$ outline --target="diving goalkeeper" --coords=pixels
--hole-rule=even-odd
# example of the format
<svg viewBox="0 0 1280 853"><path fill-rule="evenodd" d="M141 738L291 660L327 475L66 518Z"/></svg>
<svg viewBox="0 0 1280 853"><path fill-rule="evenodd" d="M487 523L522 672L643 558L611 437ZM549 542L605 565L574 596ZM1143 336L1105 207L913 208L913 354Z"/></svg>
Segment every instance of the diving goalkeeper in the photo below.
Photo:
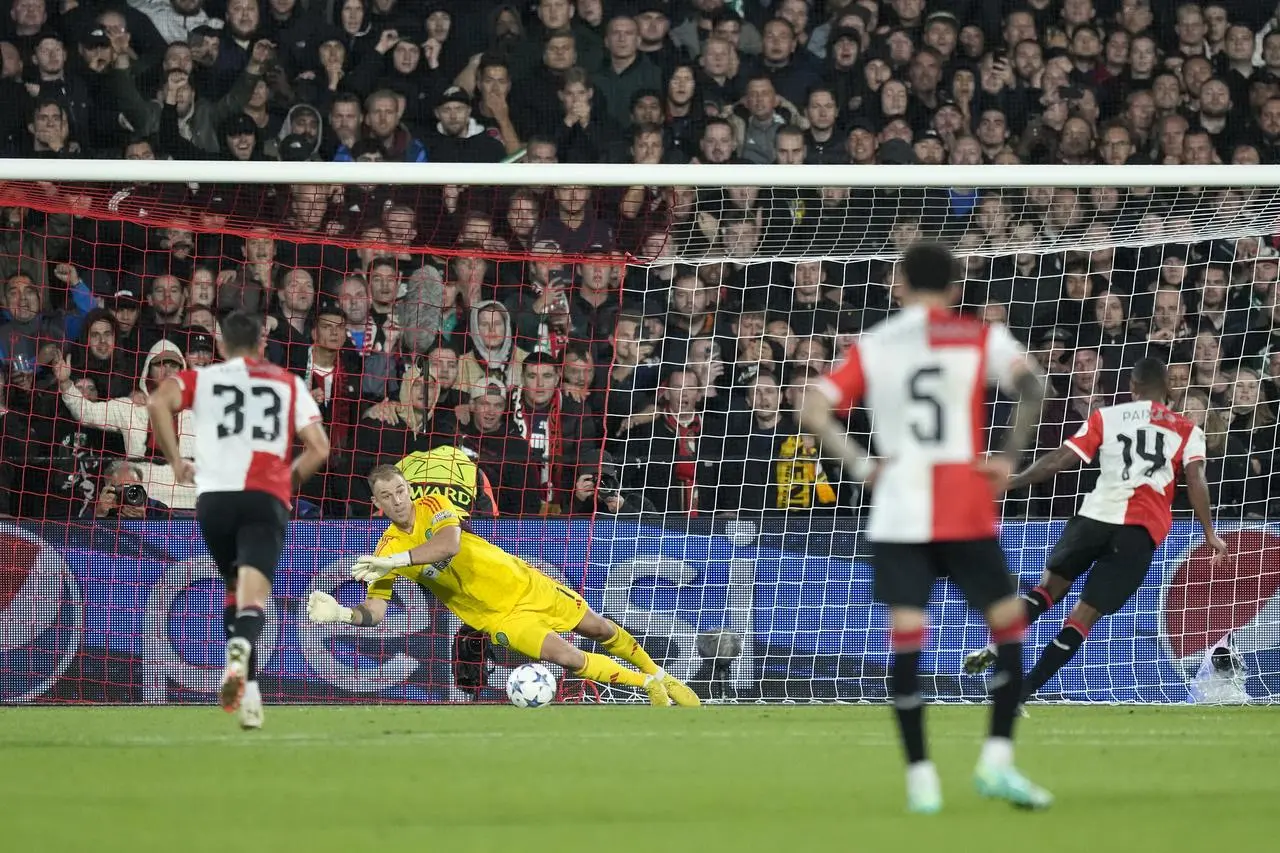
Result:
<svg viewBox="0 0 1280 853"><path fill-rule="evenodd" d="M378 542L375 555L359 556L353 567L352 576L368 584L365 602L351 609L341 605L333 596L318 590L311 593L306 611L313 622L373 627L383 620L397 576L416 582L431 592L465 624L487 633L493 641L535 659L557 664L579 677L607 685L624 685L643 689L653 705L699 706L699 697L686 685L660 668L625 629L594 612L578 594L548 577L529 564L467 530L463 513L444 494L427 494L414 502L404 475L392 465L374 467L368 478L374 503L392 523ZM639 671L630 669L604 655L583 652L559 635L569 631L595 641L611 654L633 664Z"/></svg>

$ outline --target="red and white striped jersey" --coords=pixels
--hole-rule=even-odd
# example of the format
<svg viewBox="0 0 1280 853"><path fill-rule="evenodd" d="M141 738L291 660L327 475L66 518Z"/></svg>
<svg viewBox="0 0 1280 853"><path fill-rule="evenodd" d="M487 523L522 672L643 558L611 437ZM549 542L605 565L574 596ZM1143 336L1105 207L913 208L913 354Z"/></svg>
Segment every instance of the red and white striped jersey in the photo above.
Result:
<svg viewBox="0 0 1280 853"><path fill-rule="evenodd" d="M176 378L182 390L182 407L192 409L195 434L195 484L198 495L211 492L258 491L273 495L289 507L292 493L291 456L296 432L322 419L319 410L302 379L271 363L237 358L227 362L180 372Z"/></svg>
<svg viewBox="0 0 1280 853"><path fill-rule="evenodd" d="M1101 522L1141 526L1147 529L1157 546L1166 538L1172 523L1171 507L1175 497L1179 471L1187 464L1205 458L1206 446L1204 432L1187 418L1172 411L1163 404L1150 401L1135 401L1096 409L1074 436L1063 443L1088 463L1098 457L1100 473L1095 486L1085 497L1078 514Z"/></svg>
<svg viewBox="0 0 1280 853"><path fill-rule="evenodd" d="M849 352L847 361L823 381L825 392L837 410L844 411L861 399L871 411L876 451L885 460L875 485L867 535L874 541L907 543L980 539L995 536L998 513L996 499L989 481L975 465L986 453L986 399L989 386L1010 384L1017 365L1026 365L1026 352L1002 324L989 326L948 311L911 306L863 334Z"/></svg>

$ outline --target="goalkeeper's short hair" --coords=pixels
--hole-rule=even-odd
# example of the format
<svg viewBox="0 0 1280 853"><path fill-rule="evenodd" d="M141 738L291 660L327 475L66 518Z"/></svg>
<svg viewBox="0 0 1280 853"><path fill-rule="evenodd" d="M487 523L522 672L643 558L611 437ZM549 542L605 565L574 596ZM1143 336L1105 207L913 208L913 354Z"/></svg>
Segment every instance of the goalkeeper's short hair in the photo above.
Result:
<svg viewBox="0 0 1280 853"><path fill-rule="evenodd" d="M413 452L397 462L395 467L409 484L411 494L415 500L427 495L438 495L448 498L466 518L473 514L496 515L496 503L487 477L473 460L467 450L454 446L441 446L428 451Z"/></svg>

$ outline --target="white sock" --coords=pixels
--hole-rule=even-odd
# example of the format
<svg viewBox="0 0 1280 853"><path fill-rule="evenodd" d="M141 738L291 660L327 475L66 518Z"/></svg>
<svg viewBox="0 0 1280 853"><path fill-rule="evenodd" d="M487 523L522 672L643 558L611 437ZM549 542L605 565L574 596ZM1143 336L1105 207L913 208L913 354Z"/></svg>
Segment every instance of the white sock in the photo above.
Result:
<svg viewBox="0 0 1280 853"><path fill-rule="evenodd" d="M984 742L979 760L980 764L1000 766L1005 767L1013 764L1013 742L1007 738L991 737Z"/></svg>
<svg viewBox="0 0 1280 853"><path fill-rule="evenodd" d="M907 770L907 780L909 784L919 784L928 781L936 780L937 776L935 765L931 761L925 760L908 765Z"/></svg>

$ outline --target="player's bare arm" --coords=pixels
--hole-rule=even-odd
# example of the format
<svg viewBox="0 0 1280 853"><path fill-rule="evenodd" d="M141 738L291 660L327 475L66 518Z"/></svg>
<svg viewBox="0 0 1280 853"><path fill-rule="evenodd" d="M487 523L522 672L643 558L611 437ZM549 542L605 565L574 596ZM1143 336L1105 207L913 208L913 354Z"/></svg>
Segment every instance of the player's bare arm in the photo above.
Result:
<svg viewBox="0 0 1280 853"><path fill-rule="evenodd" d="M1018 401L1015 409L1012 427L1009 431L1001 451L1012 463L1029 446L1038 426L1045 392L1045 385L1042 377L1026 365L1019 365L1012 378L1012 389L1017 396Z"/></svg>
<svg viewBox="0 0 1280 853"><path fill-rule="evenodd" d="M294 488L299 487L313 476L327 462L330 446L328 437L322 423L313 423L300 430L297 435L303 446L303 452L293 461L291 473Z"/></svg>
<svg viewBox="0 0 1280 853"><path fill-rule="evenodd" d="M1060 472L1075 467L1081 460L1078 454L1065 444L1042 456L1026 469L1010 478L1006 489L1010 491L1019 489L1051 479Z"/></svg>
<svg viewBox="0 0 1280 853"><path fill-rule="evenodd" d="M176 482L189 485L193 480L194 468L189 461L182 458L174 421L174 415L183 410L182 390L177 381L171 378L166 380L151 395L147 404L149 422L157 443L165 458L173 470Z"/></svg>
<svg viewBox="0 0 1280 853"><path fill-rule="evenodd" d="M1194 514L1204 533L1206 542L1215 551L1214 562L1218 562L1228 554L1228 545L1214 532L1210 496L1205 475L1205 460L1193 460L1185 466L1184 473L1189 501Z"/></svg>
<svg viewBox="0 0 1280 853"><path fill-rule="evenodd" d="M821 385L811 383L803 397L800 416L803 428L816 436L825 450L836 455L844 464L849 474L857 480L867 481L874 473L877 467L859 443L848 435L843 426L834 416L832 404Z"/></svg>

